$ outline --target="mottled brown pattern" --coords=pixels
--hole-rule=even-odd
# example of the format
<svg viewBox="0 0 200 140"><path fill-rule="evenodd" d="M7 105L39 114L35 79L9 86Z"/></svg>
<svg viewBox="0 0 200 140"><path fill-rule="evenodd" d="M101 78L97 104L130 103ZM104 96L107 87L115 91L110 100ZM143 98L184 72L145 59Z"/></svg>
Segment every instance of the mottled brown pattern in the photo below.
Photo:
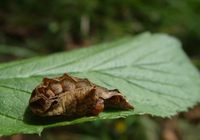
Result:
<svg viewBox="0 0 200 140"><path fill-rule="evenodd" d="M103 108L108 108L129 109L133 109L133 107L117 89L113 90L109 90L105 88L99 86L92 83L87 79L83 79L71 76L67 74L62 75L64 76L54 78L52 79L48 78L44 78L42 83L37 86L33 91L31 97L29 101L29 106L33 113L40 116L47 116L64 115L68 117L77 117L86 116L97 115L105 109Z"/></svg>

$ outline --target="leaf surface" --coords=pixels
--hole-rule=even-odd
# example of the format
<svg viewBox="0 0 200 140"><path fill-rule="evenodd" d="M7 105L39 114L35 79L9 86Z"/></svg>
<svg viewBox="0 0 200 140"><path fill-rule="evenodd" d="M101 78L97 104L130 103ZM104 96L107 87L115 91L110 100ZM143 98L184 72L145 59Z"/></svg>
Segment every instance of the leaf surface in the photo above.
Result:
<svg viewBox="0 0 200 140"><path fill-rule="evenodd" d="M102 44L87 48L64 53L60 53L44 57L38 57L4 64L0 64L0 135L9 135L19 133L40 133L44 128L74 124L101 119L110 119L134 115L149 114L154 116L167 117L174 115L178 112L187 111L188 108L194 106L200 99L200 76L198 71L191 63L188 58L182 50L181 45L177 39L163 34L156 34L144 33L134 38L128 37L114 42ZM124 111L106 111L97 116L78 118L70 120L63 120L57 119L52 122L47 119L41 121L41 120L31 114L31 113L27 108L29 98L34 87L40 83L43 77L48 76L56 76L61 75L66 72L75 76L88 78L88 79L97 84L110 89L119 89L126 96L129 101L135 108L134 110Z"/></svg>

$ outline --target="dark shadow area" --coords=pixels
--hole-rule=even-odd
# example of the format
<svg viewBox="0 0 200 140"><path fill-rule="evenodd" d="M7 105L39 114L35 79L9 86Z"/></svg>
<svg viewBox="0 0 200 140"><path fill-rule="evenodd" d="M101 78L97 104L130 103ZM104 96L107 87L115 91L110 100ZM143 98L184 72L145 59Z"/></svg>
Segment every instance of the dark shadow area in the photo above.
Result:
<svg viewBox="0 0 200 140"><path fill-rule="evenodd" d="M71 121L77 119L82 117L76 117L70 118L66 116L48 116L50 117L46 116L44 117L38 116L32 113L30 109L28 108L30 107L27 107L25 112L24 115L23 121L28 124L35 125L47 125L60 122L67 121ZM106 112L110 113L115 112L115 113L123 111L124 110L118 109L107 109L103 112L107 111Z"/></svg>
<svg viewBox="0 0 200 140"><path fill-rule="evenodd" d="M30 109L27 107L25 112L24 115L23 121L28 124L37 125L46 125L55 123L65 121L71 121L75 119L77 118L69 118L65 116L49 116L51 117L46 116L44 117L38 116L32 113Z"/></svg>

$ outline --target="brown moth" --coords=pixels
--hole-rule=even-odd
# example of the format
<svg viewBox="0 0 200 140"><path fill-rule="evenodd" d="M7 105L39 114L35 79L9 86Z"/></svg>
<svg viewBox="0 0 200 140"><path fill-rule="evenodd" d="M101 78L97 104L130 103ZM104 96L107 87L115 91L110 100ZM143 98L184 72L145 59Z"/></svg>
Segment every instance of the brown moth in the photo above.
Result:
<svg viewBox="0 0 200 140"><path fill-rule="evenodd" d="M64 115L68 117L77 117L86 116L97 115L104 110L104 108L130 109L133 109L133 107L117 89L111 90L101 87L92 83L87 79L83 79L71 76L67 74L62 75L64 76L54 78L52 79L48 78L44 78L42 83L37 86L33 91L29 101L29 106L32 112L37 115L42 116L47 116Z"/></svg>

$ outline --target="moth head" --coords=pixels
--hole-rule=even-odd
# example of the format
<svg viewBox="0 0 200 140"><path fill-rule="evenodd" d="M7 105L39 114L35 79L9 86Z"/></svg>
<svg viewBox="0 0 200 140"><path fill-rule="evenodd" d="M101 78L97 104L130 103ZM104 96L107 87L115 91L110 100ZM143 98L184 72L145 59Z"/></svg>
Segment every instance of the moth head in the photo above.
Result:
<svg viewBox="0 0 200 140"><path fill-rule="evenodd" d="M40 116L45 116L50 112L55 109L59 106L58 100L58 96L55 95L52 91L45 87L39 87L41 86L37 87L33 90L31 97L29 101L29 106L31 110L34 114L36 114Z"/></svg>

